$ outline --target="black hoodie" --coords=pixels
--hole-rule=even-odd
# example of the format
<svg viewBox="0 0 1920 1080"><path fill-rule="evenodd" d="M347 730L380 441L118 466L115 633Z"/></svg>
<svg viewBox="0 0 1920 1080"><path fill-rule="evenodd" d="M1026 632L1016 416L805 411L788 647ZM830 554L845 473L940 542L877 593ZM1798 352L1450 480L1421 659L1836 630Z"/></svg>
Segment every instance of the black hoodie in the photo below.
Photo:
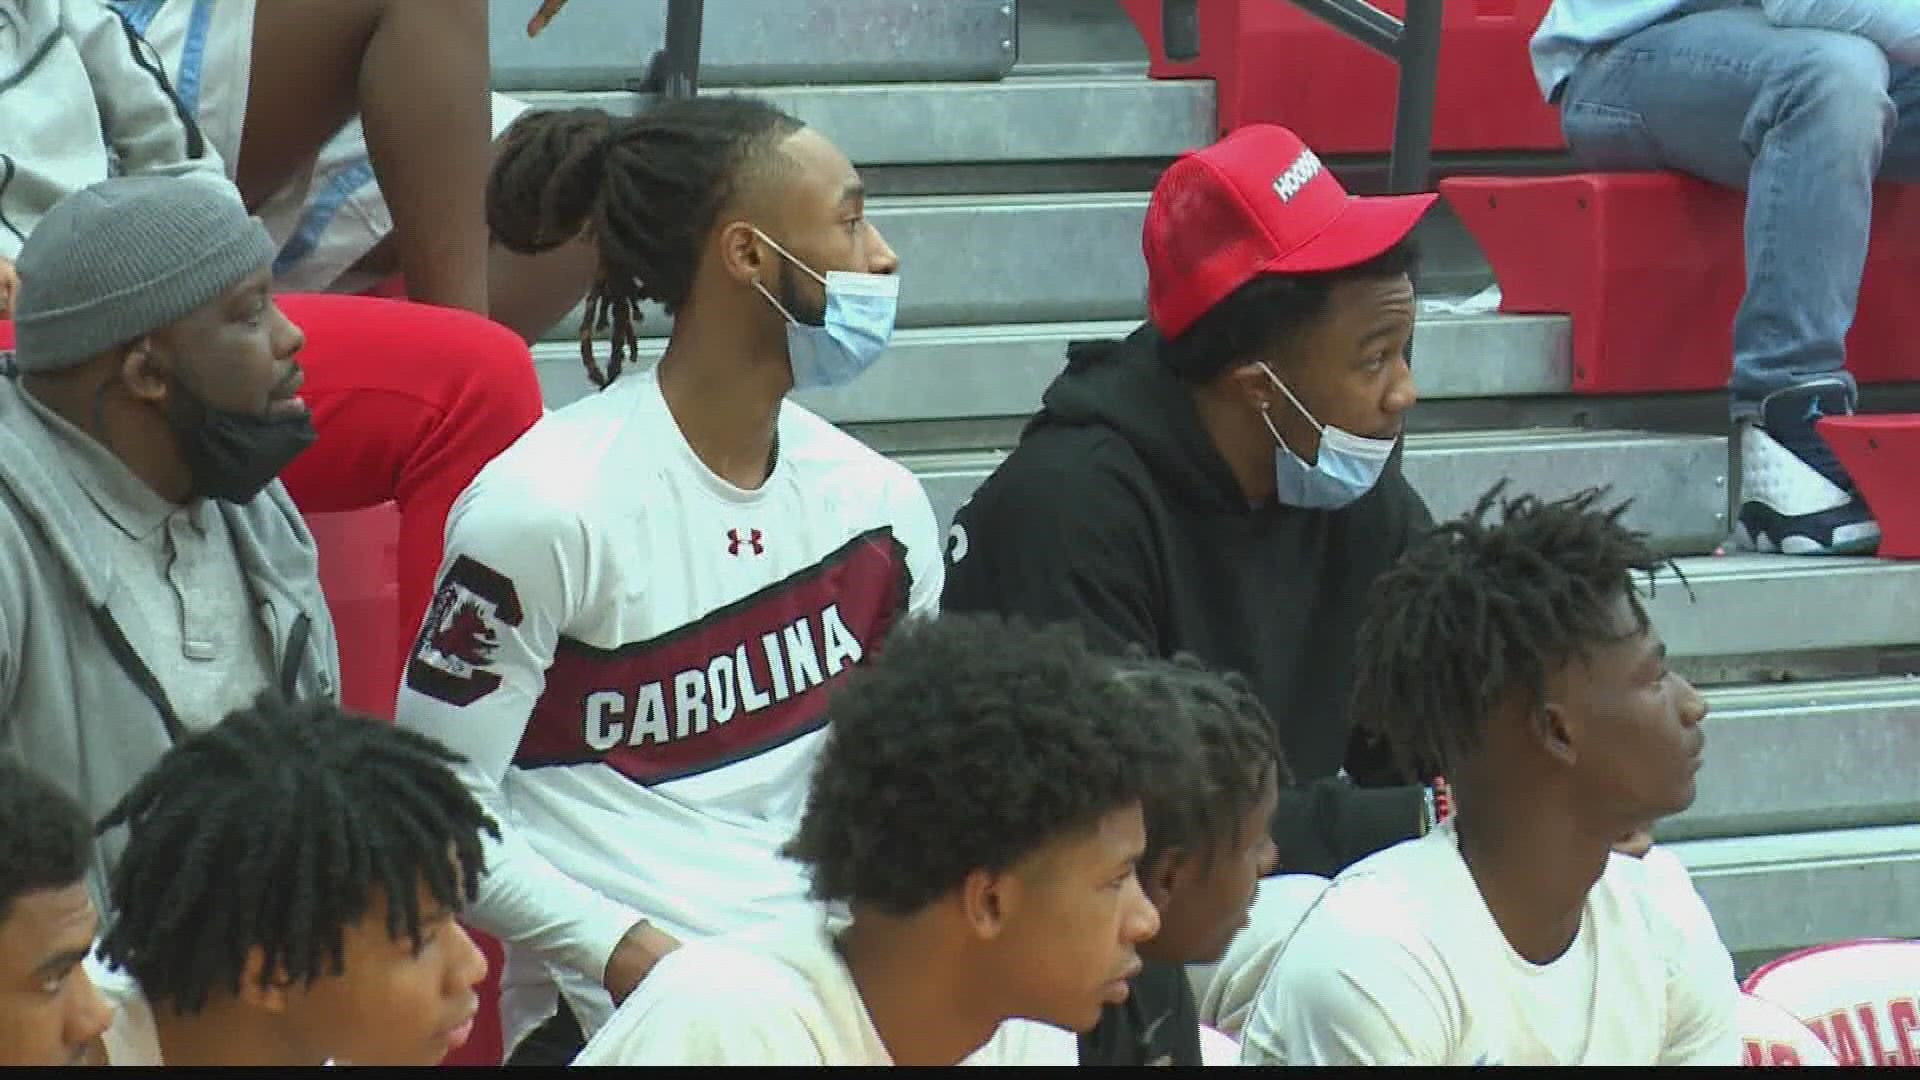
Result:
<svg viewBox="0 0 1920 1080"><path fill-rule="evenodd" d="M1284 792L1273 825L1282 870L1327 875L1418 831L1423 796L1415 785L1363 789L1336 777L1348 760L1352 726L1347 711L1355 637L1365 591L1431 520L1424 504L1402 476L1397 453L1374 490L1340 511L1307 511L1271 502L1254 509L1198 419L1188 388L1157 359L1158 336L1146 325L1115 347L1075 348L1017 447L958 513L949 541L944 610L989 610L1080 622L1098 645L1115 651L1138 642L1160 657L1184 650L1217 667L1244 673L1270 714L1298 786Z"/></svg>

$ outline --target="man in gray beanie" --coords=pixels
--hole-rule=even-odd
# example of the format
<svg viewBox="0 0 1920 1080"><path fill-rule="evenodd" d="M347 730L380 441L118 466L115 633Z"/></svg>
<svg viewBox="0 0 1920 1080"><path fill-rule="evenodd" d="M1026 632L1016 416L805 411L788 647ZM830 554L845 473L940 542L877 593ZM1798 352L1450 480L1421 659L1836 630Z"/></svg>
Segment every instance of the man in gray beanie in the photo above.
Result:
<svg viewBox="0 0 1920 1080"><path fill-rule="evenodd" d="M96 820L184 733L210 726L266 689L293 697L336 696L340 677L333 628L321 594L313 539L276 476L314 438L294 358L304 340L269 294L272 242L228 185L198 178L124 177L97 183L63 199L39 222L20 253L15 325L17 354L0 388L0 745L69 790ZM124 841L117 832L97 843L88 881L104 912L104 883Z"/></svg>

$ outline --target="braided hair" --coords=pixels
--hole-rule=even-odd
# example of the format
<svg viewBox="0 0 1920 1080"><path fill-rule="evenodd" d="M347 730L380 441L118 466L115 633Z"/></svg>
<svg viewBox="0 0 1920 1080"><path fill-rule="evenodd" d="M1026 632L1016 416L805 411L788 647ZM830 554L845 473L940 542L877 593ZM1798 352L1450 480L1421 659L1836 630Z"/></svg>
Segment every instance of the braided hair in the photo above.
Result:
<svg viewBox="0 0 1920 1080"><path fill-rule="evenodd" d="M1154 659L1137 650L1120 665L1121 680L1148 701L1157 723L1174 725L1173 739L1186 750L1182 769L1152 789L1143 803L1148 842L1140 865L1150 866L1169 850L1179 849L1208 867L1223 843L1238 843L1245 816L1259 801L1269 780L1283 786L1292 781L1268 713L1239 673L1212 671L1195 656L1180 653L1168 660Z"/></svg>
<svg viewBox="0 0 1920 1080"><path fill-rule="evenodd" d="M1648 618L1632 586L1632 572L1650 575L1670 563L1649 546L1646 535L1621 525L1626 503L1603 509L1604 489L1589 489L1554 502L1527 495L1503 499L1504 481L1484 495L1471 512L1426 534L1372 587L1357 638L1352 715L1384 736L1403 767L1412 775L1449 774L1480 747L1485 721L1516 691L1534 709L1544 699L1547 682L1557 668L1621 637L1612 606L1624 594L1640 633ZM1485 520L1497 503L1502 521L1496 525Z"/></svg>
<svg viewBox="0 0 1920 1080"><path fill-rule="evenodd" d="M366 916L377 890L385 895L388 934L421 945L420 886L444 909L458 911L475 896L484 867L482 833L498 837L498 828L448 767L464 759L425 736L321 702L287 704L269 693L214 727L180 741L100 822L100 832L125 824L131 834L110 886L115 918L100 946L106 960L131 972L148 998L189 1014L201 1011L213 993L239 993L250 949L264 950L263 987L281 975L305 985L343 971L345 930Z"/></svg>
<svg viewBox="0 0 1920 1080"><path fill-rule="evenodd" d="M594 386L605 388L637 354L641 301L658 301L670 315L688 300L698 265L701 244L751 168L770 166L781 142L803 127L800 121L761 99L742 96L707 96L664 102L630 119L589 108L524 113L508 130L488 180L486 206L491 233L504 247L521 254L540 254L589 232L601 258L580 329L581 356ZM604 373L594 356L593 335L611 331L611 357Z"/></svg>

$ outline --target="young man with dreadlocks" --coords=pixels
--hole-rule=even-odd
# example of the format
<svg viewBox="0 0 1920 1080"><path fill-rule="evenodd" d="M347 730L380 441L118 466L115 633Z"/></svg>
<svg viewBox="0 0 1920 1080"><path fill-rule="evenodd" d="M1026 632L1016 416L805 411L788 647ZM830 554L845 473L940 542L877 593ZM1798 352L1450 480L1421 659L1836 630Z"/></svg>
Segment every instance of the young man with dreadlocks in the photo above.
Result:
<svg viewBox="0 0 1920 1080"><path fill-rule="evenodd" d="M401 724L441 738L470 758L467 778L509 829L474 910L476 924L508 943L502 1022L509 1046L552 1017L515 1060L562 1064L669 948L807 904L803 868L778 852L795 829L824 732L827 697L905 614L935 610L943 577L931 505L910 473L786 399L791 388L845 384L878 358L892 331L898 259L863 213L864 187L849 160L820 134L758 99L720 96L662 103L627 121L593 110L528 114L510 134L488 191L489 220L503 243L532 252L590 233L602 260L582 334L583 361L602 392L548 415L477 477L450 515L441 582L408 666L397 709ZM653 370L633 370L640 301L657 300L675 317L665 356ZM593 354L592 329L612 327L611 361L603 368Z"/></svg>
<svg viewBox="0 0 1920 1080"><path fill-rule="evenodd" d="M113 1017L111 1006L97 992L83 963L92 945L98 920L85 880L92 845L88 819L74 800L55 784L0 753L0 1067L44 1067L82 1063Z"/></svg>
<svg viewBox="0 0 1920 1080"><path fill-rule="evenodd" d="M1691 805L1704 745L1705 700L1666 663L1666 649L1635 592L1634 573L1654 574L1663 561L1591 490L1561 501L1499 499L1502 521L1489 523L1497 488L1473 512L1417 544L1371 593L1360 636L1355 715L1383 728L1395 750L1442 764L1458 805L1440 828L1358 863L1337 878L1305 919L1267 976L1244 1034L1243 1063L1441 1065L1738 1065L1733 964L1696 892L1611 849L1619 837Z"/></svg>
<svg viewBox="0 0 1920 1080"><path fill-rule="evenodd" d="M1167 728L1183 751L1179 762L1146 796L1144 813L1147 839L1138 874L1161 919L1158 934L1139 945L1143 965L1125 1002L1106 1006L1098 1026L1081 1037L1081 1065L1203 1065L1199 1014L1186 965L1217 963L1246 924L1262 878L1275 870L1276 850L1268 828L1288 772L1273 736L1271 721L1245 679L1233 673L1215 674L1189 654L1177 654L1171 661L1131 657L1122 667L1122 681L1145 700L1156 724Z"/></svg>
<svg viewBox="0 0 1920 1080"><path fill-rule="evenodd" d="M457 920L484 869L483 835L497 835L493 822L449 769L459 758L430 739L325 704L287 705L268 696L174 747L101 823L102 831L126 826L129 840L112 882L115 916L101 943L101 955L118 970L101 981L122 1009L104 1042L111 1064L195 1066L433 1065L465 1040L473 1025L485 959Z"/></svg>
<svg viewBox="0 0 1920 1080"><path fill-rule="evenodd" d="M803 818L786 851L810 872L813 895L830 909L800 912L744 931L694 942L666 958L591 1042L577 1064L748 1065L1074 1064L1074 1037L1126 997L1140 946L1160 924L1135 872L1147 838L1141 803L1150 789L1179 771L1179 741L1192 735L1160 723L1154 700L1131 689L1069 626L1045 628L979 615L912 621L893 633L879 661L854 675L832 704L833 719Z"/></svg>

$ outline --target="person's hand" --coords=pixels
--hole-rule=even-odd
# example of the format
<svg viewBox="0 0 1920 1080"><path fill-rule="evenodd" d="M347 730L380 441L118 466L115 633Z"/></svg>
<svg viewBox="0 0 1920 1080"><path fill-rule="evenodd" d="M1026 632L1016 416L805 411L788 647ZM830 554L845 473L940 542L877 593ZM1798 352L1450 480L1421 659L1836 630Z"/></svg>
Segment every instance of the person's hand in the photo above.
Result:
<svg viewBox="0 0 1920 1080"><path fill-rule="evenodd" d="M13 264L5 258L0 258L0 319L10 318L12 304L19 285L19 280Z"/></svg>
<svg viewBox="0 0 1920 1080"><path fill-rule="evenodd" d="M1615 842L1613 846L1614 851L1636 858L1644 857L1654 843L1649 829L1642 828L1626 835Z"/></svg>
<svg viewBox="0 0 1920 1080"><path fill-rule="evenodd" d="M627 997L666 954L679 947L679 941L644 921L631 928L615 948L604 973L603 982L616 1006Z"/></svg>
<svg viewBox="0 0 1920 1080"><path fill-rule="evenodd" d="M565 4L568 0L542 0L540 6L530 20L527 27L527 33L530 38L536 36L542 31Z"/></svg>

